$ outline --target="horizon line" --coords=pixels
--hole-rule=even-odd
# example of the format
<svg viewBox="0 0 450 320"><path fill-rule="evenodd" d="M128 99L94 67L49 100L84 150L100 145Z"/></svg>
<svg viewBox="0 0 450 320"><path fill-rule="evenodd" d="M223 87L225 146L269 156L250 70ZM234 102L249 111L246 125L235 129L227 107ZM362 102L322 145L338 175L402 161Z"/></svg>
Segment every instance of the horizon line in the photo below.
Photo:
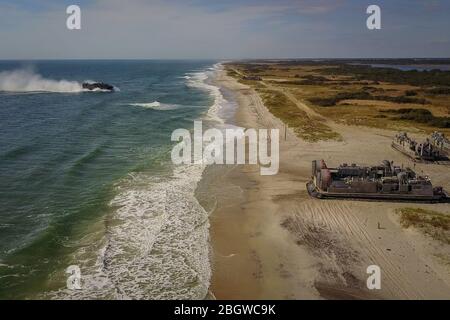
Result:
<svg viewBox="0 0 450 320"><path fill-rule="evenodd" d="M338 58L326 57L310 57L306 58L302 57L284 58L278 58L274 57L270 58L249 58L251 57L243 58L172 58L18 58L0 58L0 61L203 61L207 60L212 61L241 61L245 60L260 61L266 61L271 60L275 61L304 60L392 60L396 59L401 60L450 60L450 56L448 57L342 57Z"/></svg>

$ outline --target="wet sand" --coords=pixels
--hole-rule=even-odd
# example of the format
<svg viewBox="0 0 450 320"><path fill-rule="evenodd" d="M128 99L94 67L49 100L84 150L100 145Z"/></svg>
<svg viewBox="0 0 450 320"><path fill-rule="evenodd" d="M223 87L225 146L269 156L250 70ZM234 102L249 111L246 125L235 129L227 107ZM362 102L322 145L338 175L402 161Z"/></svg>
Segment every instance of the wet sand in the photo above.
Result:
<svg viewBox="0 0 450 320"><path fill-rule="evenodd" d="M448 213L450 209L450 204L414 204L379 202L320 200L309 198L305 185L311 174L311 160L323 159L332 167L344 162L365 165L375 165L386 159L412 167L411 161L390 147L391 138L395 133L390 131L361 127L338 125L322 117L325 122L343 136L343 141L308 143L298 138L288 130L284 140L284 124L269 113L256 93L250 88L240 84L222 72L217 76L216 84L233 91L239 105L235 118L236 125L248 128L280 128L280 172L274 176L260 176L259 167L254 165L232 166L212 166L207 169L197 191L200 202L213 211L210 216L211 254L213 273L210 291L218 299L450 299L450 249L414 230L405 230L399 224L395 209L405 207L420 207ZM450 167L428 164L416 164L416 170L426 172L435 184L450 189ZM381 267L382 290L368 290L366 286L366 267L374 264ZM296 104L313 116L321 117L299 101L295 100Z"/></svg>

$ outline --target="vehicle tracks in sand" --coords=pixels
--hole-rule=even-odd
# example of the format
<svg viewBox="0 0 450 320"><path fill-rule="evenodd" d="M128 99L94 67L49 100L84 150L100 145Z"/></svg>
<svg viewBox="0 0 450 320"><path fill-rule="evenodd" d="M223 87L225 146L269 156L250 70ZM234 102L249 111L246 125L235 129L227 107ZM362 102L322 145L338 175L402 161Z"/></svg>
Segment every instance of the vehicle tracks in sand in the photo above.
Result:
<svg viewBox="0 0 450 320"><path fill-rule="evenodd" d="M334 201L318 202L314 200L308 200L301 203L296 209L294 215L298 225L304 226L289 230L302 234L304 238L310 237L304 232L311 232L311 227L303 227L308 224L314 226L312 232L316 232L317 229L322 230L322 237L330 238L328 245L314 245L306 242L315 255L324 259L328 270L324 276L327 282L337 281L334 277L345 278L342 282L346 284L349 274L355 276L364 285L368 276L365 272L368 266L374 264L380 266L382 273L382 296L388 298L411 299L424 299L425 295L412 283L410 278L404 275L401 268L380 246L371 232L367 229L367 225L355 211L355 206L352 202ZM339 255L347 255L347 257L339 257Z"/></svg>

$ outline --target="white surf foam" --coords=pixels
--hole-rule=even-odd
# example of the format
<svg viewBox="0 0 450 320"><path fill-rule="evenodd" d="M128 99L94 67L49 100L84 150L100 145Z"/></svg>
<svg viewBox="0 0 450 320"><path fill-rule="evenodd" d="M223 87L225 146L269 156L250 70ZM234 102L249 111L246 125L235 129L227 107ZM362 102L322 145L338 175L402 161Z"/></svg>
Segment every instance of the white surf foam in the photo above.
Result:
<svg viewBox="0 0 450 320"><path fill-rule="evenodd" d="M208 110L207 114L210 119L216 121L220 123L224 123L224 120L219 116L219 112L226 102L226 100L223 96L221 92L219 87L207 83L208 78L212 76L216 72L224 68L220 63L214 65L209 71L192 73L189 78L187 82L187 86L198 88L202 90L208 91L214 99L214 103Z"/></svg>
<svg viewBox="0 0 450 320"><path fill-rule="evenodd" d="M170 110L174 110L179 108L182 107L182 106L174 104L164 104L157 101L154 101L150 103L132 103L128 105L132 106L139 107L157 110L161 111Z"/></svg>
<svg viewBox="0 0 450 320"><path fill-rule="evenodd" d="M144 174L139 174L121 183L118 187L119 192L110 205L116 209L108 223L104 245L94 266L80 266L82 273L82 290L76 291L64 289L50 295L51 297L69 299L203 299L207 294L210 282L211 271L209 261L209 227L208 214L197 201L194 195L197 184L201 177L203 166L177 166L172 176L164 179Z"/></svg>
<svg viewBox="0 0 450 320"><path fill-rule="evenodd" d="M131 175L117 186L117 196L110 202L114 211L106 223L106 235L103 239L96 261L93 265L80 266L82 271L82 290L62 290L49 294L52 298L75 299L204 299L210 286L211 271L209 251L209 215L198 202L195 196L195 191L203 173L204 165L175 166L171 177L157 177L143 173ZM204 83L208 75L204 73L195 73L189 80L189 84L209 91L215 98L211 109L219 108L223 97L217 87ZM74 260L83 263L83 251L79 251ZM162 106L159 102L155 101L144 105L153 108ZM92 247L84 250L92 252ZM213 111L208 116L214 115Z"/></svg>

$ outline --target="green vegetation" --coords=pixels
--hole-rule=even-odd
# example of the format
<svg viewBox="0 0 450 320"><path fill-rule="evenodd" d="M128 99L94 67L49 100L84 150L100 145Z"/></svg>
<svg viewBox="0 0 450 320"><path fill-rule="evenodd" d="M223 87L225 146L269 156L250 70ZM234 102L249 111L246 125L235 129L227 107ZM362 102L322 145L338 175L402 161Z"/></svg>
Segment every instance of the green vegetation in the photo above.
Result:
<svg viewBox="0 0 450 320"><path fill-rule="evenodd" d="M324 68L320 70L320 73L327 75L351 76L356 80L368 80L382 82L387 82L397 84L406 84L416 86L447 86L450 82L450 72L448 71L435 70L425 71L418 71L414 70L410 71L404 71L392 68L376 68L366 65L361 65L343 64L334 67Z"/></svg>
<svg viewBox="0 0 450 320"><path fill-rule="evenodd" d="M239 76L238 74L235 70L228 68L225 70L227 71L227 75L231 77L237 78Z"/></svg>
<svg viewBox="0 0 450 320"><path fill-rule="evenodd" d="M325 83L320 81L306 80L289 80L287 81L269 81L273 84L292 85L321 85Z"/></svg>
<svg viewBox="0 0 450 320"><path fill-rule="evenodd" d="M406 91L405 92L405 96L409 97L413 96L417 96L418 93L416 91L412 90L408 90Z"/></svg>
<svg viewBox="0 0 450 320"><path fill-rule="evenodd" d="M280 119L292 129L298 136L307 141L313 142L321 140L340 140L341 138L339 134L331 130L329 127L322 123L317 119L311 119L304 111L299 108L281 92L272 90L259 88L257 86L256 90L260 95L265 105L273 115Z"/></svg>
<svg viewBox="0 0 450 320"><path fill-rule="evenodd" d="M329 81L328 79L322 76L308 75L301 77L299 74L295 75L295 78L301 78L301 80L287 81L283 81L282 84L291 85L322 85Z"/></svg>
<svg viewBox="0 0 450 320"><path fill-rule="evenodd" d="M227 64L240 75L235 77L238 81L254 88L265 89L264 84L269 84L274 90L282 92L289 92L316 112L333 121L349 125L366 126L394 130L418 130L428 133L438 130L450 135L449 119L450 113L450 71L404 71L392 68L376 68L361 63L376 64L419 64L415 59L401 60L325 60L255 61ZM262 78L261 82L242 80L243 76L256 76ZM420 63L429 64L438 64L435 60L421 60ZM423 111L406 111L406 108L414 109Z"/></svg>
<svg viewBox="0 0 450 320"><path fill-rule="evenodd" d="M394 109L384 110L380 112L393 114L398 115L394 120L407 120L425 124L436 127L441 128L450 128L450 117L437 117L433 115L431 111L424 109L420 109L405 108L401 109Z"/></svg>
<svg viewBox="0 0 450 320"><path fill-rule="evenodd" d="M403 208L396 211L400 216L400 221L401 225L405 228L413 227L418 229L430 236L434 239L441 241L446 244L450 244L450 215L441 213L435 211L422 209L418 208Z"/></svg>
<svg viewBox="0 0 450 320"><path fill-rule="evenodd" d="M435 88L428 89L424 92L431 95L450 95L450 87L437 87Z"/></svg>
<svg viewBox="0 0 450 320"><path fill-rule="evenodd" d="M318 106L325 107L335 106L340 102L344 100L365 100L384 101L402 104L428 104L429 102L424 99L407 96L387 96L383 95L375 96L370 93L366 91L359 91L355 92L342 92L335 95L336 96L321 98L310 98L309 102Z"/></svg>

